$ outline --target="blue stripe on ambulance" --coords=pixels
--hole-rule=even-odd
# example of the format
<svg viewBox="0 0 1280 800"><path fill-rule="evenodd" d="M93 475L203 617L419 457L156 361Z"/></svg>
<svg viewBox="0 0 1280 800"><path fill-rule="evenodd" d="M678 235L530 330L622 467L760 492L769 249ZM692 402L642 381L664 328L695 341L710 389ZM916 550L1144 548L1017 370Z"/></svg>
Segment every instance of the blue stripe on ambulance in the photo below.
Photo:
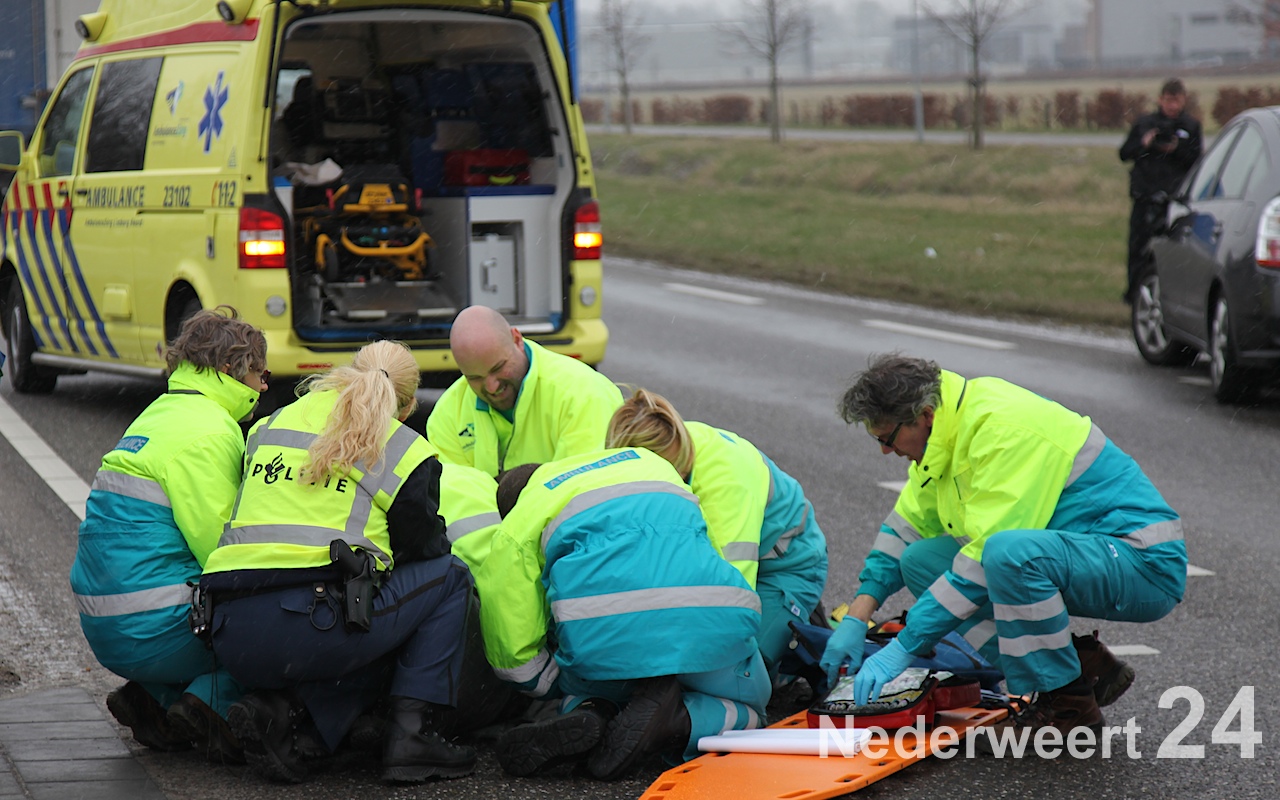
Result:
<svg viewBox="0 0 1280 800"><path fill-rule="evenodd" d="M41 224L50 259L61 286L69 317L75 320L82 339L92 355L98 355L98 351L90 338L82 316L76 304L54 241L52 225L55 211L51 206L40 210ZM51 201L47 183L45 189L45 197L47 206ZM77 349L73 338L69 336L73 349Z"/></svg>
<svg viewBox="0 0 1280 800"><path fill-rule="evenodd" d="M60 348L60 344L49 325L48 316L39 293L36 289L34 278L30 269L18 222L18 216L26 212L11 211L13 233L19 264L19 270L22 276L26 295L34 299L37 311L40 316L40 323L44 325L47 338L54 348ZM32 324L32 333L37 348L45 346L37 326Z"/></svg>
<svg viewBox="0 0 1280 800"><path fill-rule="evenodd" d="M65 207L56 211L63 245L69 262L87 309L97 330L100 339L109 355L114 358L119 357L108 337L103 320L97 310L92 298L76 256L70 235L70 209ZM91 350L93 346L91 340L89 343Z"/></svg>
<svg viewBox="0 0 1280 800"><path fill-rule="evenodd" d="M33 258L39 271L41 280L48 293L48 300L56 316L57 321L73 352L79 352L79 348L74 341L51 282L37 240L35 228L35 221L36 209L30 207L24 210L25 222ZM54 342L54 347L58 346L51 327L49 329L50 335ZM34 192L29 192L31 199L34 206ZM46 327L49 327L46 319ZM39 295L38 291L33 293Z"/></svg>

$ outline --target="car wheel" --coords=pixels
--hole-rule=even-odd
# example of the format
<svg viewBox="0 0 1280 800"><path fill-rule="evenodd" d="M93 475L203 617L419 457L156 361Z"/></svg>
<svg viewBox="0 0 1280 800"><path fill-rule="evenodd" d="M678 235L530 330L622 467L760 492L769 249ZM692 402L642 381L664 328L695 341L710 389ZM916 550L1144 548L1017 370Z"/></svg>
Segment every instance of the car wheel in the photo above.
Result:
<svg viewBox="0 0 1280 800"><path fill-rule="evenodd" d="M10 381L16 392L26 394L47 394L54 390L58 374L47 371L32 363L31 358L35 351L35 343L21 286L15 275L10 282L7 300L8 308L5 331L9 359L6 364Z"/></svg>
<svg viewBox="0 0 1280 800"><path fill-rule="evenodd" d="M1238 403L1249 399L1255 389L1250 372L1237 364L1231 332L1230 312L1226 297L1219 295L1214 303L1209 331L1208 353L1211 384L1216 399L1221 403Z"/></svg>
<svg viewBox="0 0 1280 800"><path fill-rule="evenodd" d="M1143 274L1134 290L1131 309L1131 328L1134 340L1140 354L1148 363L1158 366L1186 366L1195 359L1196 350L1170 337L1165 329L1163 310L1161 302L1159 277L1153 268L1149 268Z"/></svg>

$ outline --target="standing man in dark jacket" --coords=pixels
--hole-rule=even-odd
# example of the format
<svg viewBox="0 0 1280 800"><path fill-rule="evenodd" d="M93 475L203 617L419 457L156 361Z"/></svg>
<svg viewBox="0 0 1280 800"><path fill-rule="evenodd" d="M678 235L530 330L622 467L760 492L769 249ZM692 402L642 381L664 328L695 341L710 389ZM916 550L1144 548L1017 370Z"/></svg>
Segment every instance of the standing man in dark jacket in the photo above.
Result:
<svg viewBox="0 0 1280 800"><path fill-rule="evenodd" d="M1144 261L1147 244L1165 212L1168 198L1174 194L1179 184L1195 163L1204 148L1200 123L1185 112L1186 90L1181 80L1174 78L1162 85L1158 111L1140 117L1132 127L1118 154L1122 161L1134 163L1130 179L1130 195L1133 202L1130 220L1128 252L1128 283L1123 297L1126 302L1131 303Z"/></svg>

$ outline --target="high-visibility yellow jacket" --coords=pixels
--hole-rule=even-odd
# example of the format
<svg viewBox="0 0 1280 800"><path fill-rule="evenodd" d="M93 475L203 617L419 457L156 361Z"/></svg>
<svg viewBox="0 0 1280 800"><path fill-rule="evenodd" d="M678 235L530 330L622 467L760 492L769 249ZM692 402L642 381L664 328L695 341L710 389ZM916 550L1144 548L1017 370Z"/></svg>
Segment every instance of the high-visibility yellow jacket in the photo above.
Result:
<svg viewBox="0 0 1280 800"><path fill-rule="evenodd" d="M686 425L694 445L694 462L689 479L690 488L699 499L712 543L725 559L741 572L751 587L756 585L760 554L761 534L771 481L769 468L760 452L749 442L737 435L700 422L688 421Z"/></svg>
<svg viewBox="0 0 1280 800"><path fill-rule="evenodd" d="M476 396L464 378L459 378L434 405L425 429L442 462L472 466L496 478L501 470L527 463L543 463L603 448L609 420L623 401L620 390L605 376L577 360L553 352L525 340L529 366L515 405L513 423Z"/></svg>
<svg viewBox="0 0 1280 800"><path fill-rule="evenodd" d="M881 602L904 586L898 562L907 545L922 538L952 536L961 543L960 554L942 579L949 587L935 586L918 599L898 640L912 653L924 652L988 600L981 555L990 536L1008 530L1059 530L1116 537L1144 551L1150 564L1162 564L1166 579L1161 588L1180 599L1185 583L1186 552L1179 518L1130 457L1113 444L1090 419L1016 385L991 377L969 379L943 370L941 396L922 461L911 465L907 482L865 562L858 594L869 594Z"/></svg>
<svg viewBox="0 0 1280 800"><path fill-rule="evenodd" d="M184 361L168 379L168 392L155 400L132 422L119 442L105 457L92 485L70 575L85 636L99 659L108 666L167 656L174 651L172 637L187 637L191 590L186 582L199 576L229 517L240 481L245 440L237 421L250 413L258 401L258 392L220 372L198 370Z"/></svg>
<svg viewBox="0 0 1280 800"><path fill-rule="evenodd" d="M338 397L333 390L310 393L255 425L247 439L244 478L231 520L205 567L205 575L242 570L285 570L324 567L331 563L329 545L336 538L376 556L379 570L391 569L396 561L413 561L436 557L450 552L439 513L439 464L433 449L419 434L394 419L388 420L383 460L376 464L358 464L350 473L315 484L301 482L298 475L307 458L307 449L323 430Z"/></svg>
<svg viewBox="0 0 1280 800"><path fill-rule="evenodd" d="M711 547L697 502L668 461L641 447L599 451L547 464L538 469L493 538L491 551L476 574L487 655L498 674L536 697L555 693L560 669L589 680L618 680L714 670L734 664L755 650L761 602L739 573ZM554 625L554 647L548 637L548 624Z"/></svg>
<svg viewBox="0 0 1280 800"><path fill-rule="evenodd" d="M440 513L447 525L446 533L452 547L453 554L459 557L474 573L489 554L492 537L501 521L496 502L497 482L490 476L474 468L456 464L443 464L440 482Z"/></svg>

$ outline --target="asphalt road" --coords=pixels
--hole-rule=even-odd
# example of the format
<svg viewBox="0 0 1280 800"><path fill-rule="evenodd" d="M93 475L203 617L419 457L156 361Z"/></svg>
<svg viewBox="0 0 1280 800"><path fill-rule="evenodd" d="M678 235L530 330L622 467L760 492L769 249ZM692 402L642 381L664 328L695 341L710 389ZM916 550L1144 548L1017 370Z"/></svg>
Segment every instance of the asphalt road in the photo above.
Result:
<svg viewBox="0 0 1280 800"><path fill-rule="evenodd" d="M1135 456L1184 518L1194 574L1184 602L1167 619L1145 625L1075 621L1078 633L1100 627L1103 640L1139 654L1124 656L1139 672L1134 688L1106 711L1109 725L1136 725L1134 758L1118 745L1109 758L929 759L862 791L858 797L1054 798L1280 798L1277 782L1277 626L1276 573L1280 560L1275 454L1280 452L1280 395L1247 409L1217 406L1211 399L1203 367L1163 370L1146 366L1124 336L962 317L612 259L606 264L605 316L613 334L603 371L614 380L663 392L688 418L707 421L747 436L806 487L831 545L828 606L850 598L861 561L907 467L835 416L836 399L871 353L898 350L935 359L961 374L1003 376L1091 416L1116 443ZM0 696L62 685L83 685L100 700L120 680L96 666L79 633L65 576L74 554L76 516L5 439L0 441ZM506 779L486 747L476 777L413 789L382 787L374 765L357 763L296 788L264 785L243 769L210 765L190 755L141 755L154 780L173 798L513 797L636 798L658 773L657 766L633 781L607 785L567 776L529 780ZM18 396L0 381L0 395L82 481L90 481L100 459L133 417L161 390L156 384L108 376L64 377L51 397ZM1243 719L1261 738L1251 758L1244 758L1237 736ZM1203 748L1199 757L1167 758L1176 744ZM1247 713L1224 715L1235 698Z"/></svg>

